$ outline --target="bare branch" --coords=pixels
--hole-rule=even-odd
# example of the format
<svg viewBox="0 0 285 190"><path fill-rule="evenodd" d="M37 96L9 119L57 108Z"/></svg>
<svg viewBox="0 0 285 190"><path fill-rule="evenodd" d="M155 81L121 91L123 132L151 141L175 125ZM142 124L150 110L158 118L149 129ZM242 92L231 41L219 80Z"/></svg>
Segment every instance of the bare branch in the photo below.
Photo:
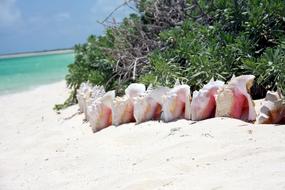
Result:
<svg viewBox="0 0 285 190"><path fill-rule="evenodd" d="M102 21L100 22L99 20L99 23L103 24L104 23L117 11L121 8L127 5L129 7L130 7L128 3L134 0L125 0L125 2L118 6L112 11L111 11L107 17Z"/></svg>

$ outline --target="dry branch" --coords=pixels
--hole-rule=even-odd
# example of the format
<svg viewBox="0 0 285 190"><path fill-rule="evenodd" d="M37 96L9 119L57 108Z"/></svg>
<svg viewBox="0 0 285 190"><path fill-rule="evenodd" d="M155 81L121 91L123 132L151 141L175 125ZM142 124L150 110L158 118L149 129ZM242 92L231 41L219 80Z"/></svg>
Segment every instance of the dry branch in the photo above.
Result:
<svg viewBox="0 0 285 190"><path fill-rule="evenodd" d="M193 0L191 4L187 4L187 0L154 0L145 7L143 12L139 12L139 9L134 10L139 14L139 19L135 19L129 18L119 25L115 22L110 20L113 14L122 7L127 6L133 9L130 5L131 2L135 4L136 8L138 8L141 2L140 0L127 0L117 7L100 23L112 30L116 46L111 49L104 48L105 53L117 61L113 68L114 73L112 77L109 81L115 79L119 84L137 80L137 73L140 73L149 66L149 62L148 57L151 52L156 49L163 49L163 44L160 43L159 37L159 33L164 30L172 27L179 26L190 15L192 11L197 11L198 9L199 15L196 19L203 19L208 23L209 18L203 11L197 1Z"/></svg>

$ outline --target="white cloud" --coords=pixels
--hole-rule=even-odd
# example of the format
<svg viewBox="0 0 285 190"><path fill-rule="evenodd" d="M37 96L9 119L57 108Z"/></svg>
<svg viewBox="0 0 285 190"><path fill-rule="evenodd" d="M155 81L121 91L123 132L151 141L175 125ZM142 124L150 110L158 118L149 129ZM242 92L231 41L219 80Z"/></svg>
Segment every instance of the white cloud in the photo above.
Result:
<svg viewBox="0 0 285 190"><path fill-rule="evenodd" d="M16 5L16 0L0 0L0 27L10 26L14 24L19 21L21 17L21 13L17 6Z"/></svg>

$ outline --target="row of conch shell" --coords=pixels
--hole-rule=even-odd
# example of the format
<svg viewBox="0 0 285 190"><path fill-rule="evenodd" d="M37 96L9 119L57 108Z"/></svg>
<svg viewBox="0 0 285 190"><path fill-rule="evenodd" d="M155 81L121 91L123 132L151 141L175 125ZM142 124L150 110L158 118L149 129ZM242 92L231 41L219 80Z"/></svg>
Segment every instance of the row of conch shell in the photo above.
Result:
<svg viewBox="0 0 285 190"><path fill-rule="evenodd" d="M280 122L283 118L285 110L281 95L275 93L269 92L265 99L259 115L257 116L254 103L250 95L250 90L253 84L254 75L244 75L237 77L233 76L231 80L226 84L222 81L216 81L212 80L200 90L193 92L193 97L191 97L190 86L177 83L173 88L163 87L158 87L154 88L150 85L147 90L144 84L134 83L126 88L124 96L116 98L115 91L110 91L105 93L104 88L99 86L91 87L88 83L82 84L77 92L77 98L79 103L80 111L86 113L86 119L89 121L94 132L112 125L117 126L126 123L133 122L140 123L151 120L162 120L167 122L183 118L195 121L203 120L214 117L229 117L239 119L246 121L257 121L257 123L275 123Z"/></svg>
<svg viewBox="0 0 285 190"><path fill-rule="evenodd" d="M268 91L270 92L267 92L265 99L262 101L259 115L257 116L256 123L259 124L276 124L285 122L285 110L284 97L280 94L282 93Z"/></svg>

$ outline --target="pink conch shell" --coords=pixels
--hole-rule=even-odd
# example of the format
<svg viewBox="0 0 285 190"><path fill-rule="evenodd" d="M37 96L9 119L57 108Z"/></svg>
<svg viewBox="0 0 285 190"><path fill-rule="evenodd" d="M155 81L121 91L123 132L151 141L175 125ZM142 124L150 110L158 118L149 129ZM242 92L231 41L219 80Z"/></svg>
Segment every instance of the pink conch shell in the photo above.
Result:
<svg viewBox="0 0 285 190"><path fill-rule="evenodd" d="M93 102L91 106L88 107L88 115L91 127L92 127L93 132L95 132L112 125L112 111L111 106L113 101L115 97L115 91L108 91L104 96L97 99Z"/></svg>
<svg viewBox="0 0 285 190"><path fill-rule="evenodd" d="M122 96L124 97L116 97L112 105L112 112L113 120L112 118L113 125L117 126L121 124L126 123L132 122L134 121L133 112L133 106L132 102L130 98L126 96Z"/></svg>
<svg viewBox="0 0 285 190"><path fill-rule="evenodd" d="M219 89L224 85L224 81L215 81L211 80L208 84L205 85L202 89L198 91L194 91L193 94L191 105L191 118L193 121L197 121L213 117L215 116L216 106L216 102L215 98L217 94L218 89Z"/></svg>
<svg viewBox="0 0 285 190"><path fill-rule="evenodd" d="M169 88L165 87L158 87L160 88L152 89L148 89L144 94L134 98L134 117L136 121L136 123L139 123L151 120L155 120L160 119L162 107L162 101L161 97L169 91Z"/></svg>
<svg viewBox="0 0 285 190"><path fill-rule="evenodd" d="M113 115L112 121L115 126L125 123L127 123L135 121L134 116L134 105L133 107L134 98L144 93L146 89L145 90L145 85L136 83L132 83L134 84L129 85L125 91L126 95L122 97L116 97L112 105L112 117Z"/></svg>
<svg viewBox="0 0 285 190"><path fill-rule="evenodd" d="M249 93L249 91L252 86L255 76L251 75L243 75L241 76L232 78L227 85L225 85L222 89L218 91L217 99L216 100L217 104L216 109L216 117L228 117L245 120L246 121L254 121L256 118L256 114L254 106L254 104Z"/></svg>
<svg viewBox="0 0 285 190"><path fill-rule="evenodd" d="M282 95L276 92L267 92L265 99L262 102L261 109L260 107L260 112L256 120L256 123L259 124L275 124L280 123L284 118L285 120L285 106L284 104Z"/></svg>
<svg viewBox="0 0 285 190"><path fill-rule="evenodd" d="M85 104L85 100L90 98L91 96L92 90L92 86L88 83L82 83L80 86L80 87L77 91L76 97L78 101L79 107L80 114L81 113L83 113L85 109L86 111Z"/></svg>
<svg viewBox="0 0 285 190"><path fill-rule="evenodd" d="M185 102L190 101L190 87L187 85L179 85L177 86L176 86L168 92L163 96L162 97L163 102L162 103L162 119L166 122L172 121L176 119L183 118L185 117L185 107L187 103ZM188 105L190 104L189 102Z"/></svg>
<svg viewBox="0 0 285 190"><path fill-rule="evenodd" d="M83 110L85 117L85 119L88 121L89 120L88 107L91 106L92 102L98 99L99 98L104 96L105 92L104 88L103 86L99 86L95 85L92 89L90 94L90 91L88 97L84 99L84 105Z"/></svg>

